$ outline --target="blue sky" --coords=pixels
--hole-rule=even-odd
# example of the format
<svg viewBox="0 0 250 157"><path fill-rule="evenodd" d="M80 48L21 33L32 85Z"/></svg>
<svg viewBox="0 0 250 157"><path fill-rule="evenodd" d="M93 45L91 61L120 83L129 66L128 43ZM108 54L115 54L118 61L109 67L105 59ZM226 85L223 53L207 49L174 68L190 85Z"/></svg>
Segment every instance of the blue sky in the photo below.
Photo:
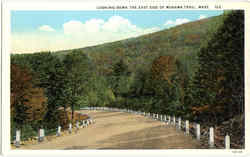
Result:
<svg viewBox="0 0 250 157"><path fill-rule="evenodd" d="M161 11L157 10L150 11L146 10L140 11L116 11L106 10L102 11L98 10L99 11L12 11L11 16L12 50L12 53L26 53L38 51L45 51L49 50L53 51L90 46L138 36L145 34L154 32L181 24L222 14L222 11L185 11L175 10Z"/></svg>

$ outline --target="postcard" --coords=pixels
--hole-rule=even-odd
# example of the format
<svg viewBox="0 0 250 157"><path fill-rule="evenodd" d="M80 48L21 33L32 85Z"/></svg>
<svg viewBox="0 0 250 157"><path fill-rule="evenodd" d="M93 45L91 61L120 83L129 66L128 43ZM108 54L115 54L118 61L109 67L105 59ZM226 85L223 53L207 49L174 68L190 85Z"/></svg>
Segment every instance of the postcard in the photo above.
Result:
<svg viewBox="0 0 250 157"><path fill-rule="evenodd" d="M75 155L96 156L101 155L118 156L138 155L150 156L154 155L161 156L173 155L212 156L216 155L229 156L249 156L249 115L249 77L249 31L248 27L250 23L249 2L244 1L234 2L204 2L128 1L76 1L34 2L26 1L20 2L14 1L2 2L2 37L3 41L2 58L2 127L1 148L3 156L24 156L45 155L62 156Z"/></svg>

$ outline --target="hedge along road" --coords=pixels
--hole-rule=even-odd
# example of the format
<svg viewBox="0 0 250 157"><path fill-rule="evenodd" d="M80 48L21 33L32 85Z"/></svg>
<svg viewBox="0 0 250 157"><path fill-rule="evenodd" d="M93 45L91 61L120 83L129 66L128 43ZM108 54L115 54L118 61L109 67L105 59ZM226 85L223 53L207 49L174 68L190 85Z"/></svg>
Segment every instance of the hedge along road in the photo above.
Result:
<svg viewBox="0 0 250 157"><path fill-rule="evenodd" d="M144 116L127 113L119 112L93 111L83 110L82 113L86 113L90 115L96 122L96 123L90 125L86 128L82 128L76 133L74 132L70 135L58 137L50 141L45 141L39 144L27 145L22 146L18 149L193 149L200 148L199 142L194 139L190 136L185 136L183 132L178 130L174 127L170 127L164 123L159 121L156 121Z"/></svg>

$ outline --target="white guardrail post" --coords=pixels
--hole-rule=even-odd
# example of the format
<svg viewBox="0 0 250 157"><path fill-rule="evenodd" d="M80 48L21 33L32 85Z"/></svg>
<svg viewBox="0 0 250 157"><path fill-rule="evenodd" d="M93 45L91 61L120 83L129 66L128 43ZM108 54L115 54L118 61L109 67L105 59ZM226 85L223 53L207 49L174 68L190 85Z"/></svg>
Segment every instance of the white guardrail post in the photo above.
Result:
<svg viewBox="0 0 250 157"><path fill-rule="evenodd" d="M83 119L82 122L82 127L86 127L85 121Z"/></svg>
<svg viewBox="0 0 250 157"><path fill-rule="evenodd" d="M196 136L197 140L200 140L200 124L196 124Z"/></svg>
<svg viewBox="0 0 250 157"><path fill-rule="evenodd" d="M79 129L79 121L77 121L76 124L76 133Z"/></svg>
<svg viewBox="0 0 250 157"><path fill-rule="evenodd" d="M69 123L69 130L68 130L71 135L72 132L72 125L73 124Z"/></svg>
<svg viewBox="0 0 250 157"><path fill-rule="evenodd" d="M212 127L210 127L209 132L209 144L210 148L213 148L214 146L214 128Z"/></svg>
<svg viewBox="0 0 250 157"><path fill-rule="evenodd" d="M58 127L57 131L56 136L60 136L61 134L61 126L58 126Z"/></svg>
<svg viewBox="0 0 250 157"><path fill-rule="evenodd" d="M185 131L186 131L186 135L189 135L189 122L190 121L186 120Z"/></svg>
<svg viewBox="0 0 250 157"><path fill-rule="evenodd" d="M44 135L45 137L44 129L39 129L38 142L40 142L44 141Z"/></svg>
<svg viewBox="0 0 250 157"><path fill-rule="evenodd" d="M18 128L18 130L16 130L16 138L15 145L16 147L20 147L21 136L21 132Z"/></svg>
<svg viewBox="0 0 250 157"><path fill-rule="evenodd" d="M230 149L230 136L227 134L225 137L225 149Z"/></svg>
<svg viewBox="0 0 250 157"><path fill-rule="evenodd" d="M178 127L180 131L181 129L181 117L179 117L178 122Z"/></svg>

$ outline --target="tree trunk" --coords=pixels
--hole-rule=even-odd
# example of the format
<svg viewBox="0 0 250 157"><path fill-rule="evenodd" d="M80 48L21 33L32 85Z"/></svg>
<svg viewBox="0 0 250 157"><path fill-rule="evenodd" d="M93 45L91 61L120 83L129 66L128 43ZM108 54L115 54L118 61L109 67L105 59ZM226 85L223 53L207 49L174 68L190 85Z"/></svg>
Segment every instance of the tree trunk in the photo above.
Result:
<svg viewBox="0 0 250 157"><path fill-rule="evenodd" d="M69 120L66 109L66 106L64 106L64 112L66 120L66 125ZM60 125L61 125L61 124L60 123Z"/></svg>
<svg viewBox="0 0 250 157"><path fill-rule="evenodd" d="M72 113L71 118L71 123L73 123L74 119L74 105L72 103L71 108L72 108L72 112L71 115Z"/></svg>

